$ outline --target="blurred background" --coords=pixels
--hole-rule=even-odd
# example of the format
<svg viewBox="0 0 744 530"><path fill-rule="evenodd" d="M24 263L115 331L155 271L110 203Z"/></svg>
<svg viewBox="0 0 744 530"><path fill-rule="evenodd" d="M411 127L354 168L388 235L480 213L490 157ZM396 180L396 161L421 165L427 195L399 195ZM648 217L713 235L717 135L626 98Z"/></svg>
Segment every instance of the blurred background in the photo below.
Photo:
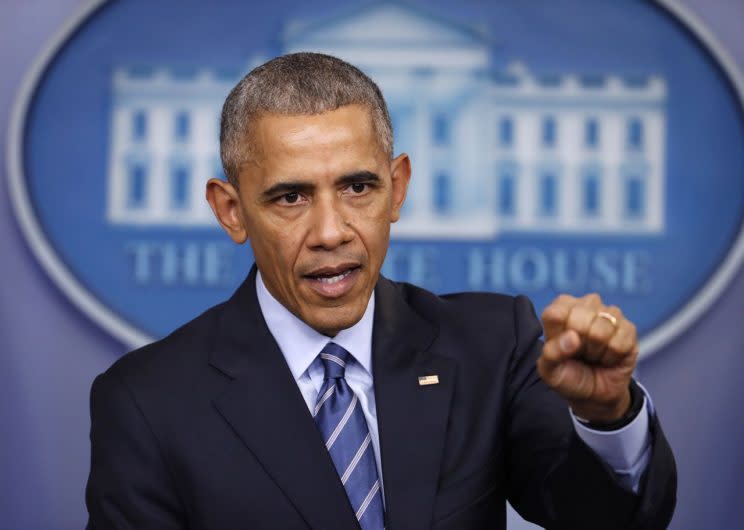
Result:
<svg viewBox="0 0 744 530"><path fill-rule="evenodd" d="M0 425L0 527L12 529L69 529L85 526L84 488L88 470L88 394L93 378L127 350L163 335L231 294L253 262L249 247L234 247L218 228L202 196L206 179L222 175L218 153L219 110L228 90L252 67L278 54L305 49L339 55L362 68L381 85L392 114L397 152L409 152L414 169L411 191L382 272L438 292L481 290L528 294L539 312L557 293L598 291L637 323L643 339L638 377L650 391L679 465L679 492L672 529L741 528L744 427L741 396L744 368L744 79L743 1L739 0L621 1L614 0L388 1L246 2L148 1L0 0L0 180ZM511 512L509 529L534 528Z"/></svg>

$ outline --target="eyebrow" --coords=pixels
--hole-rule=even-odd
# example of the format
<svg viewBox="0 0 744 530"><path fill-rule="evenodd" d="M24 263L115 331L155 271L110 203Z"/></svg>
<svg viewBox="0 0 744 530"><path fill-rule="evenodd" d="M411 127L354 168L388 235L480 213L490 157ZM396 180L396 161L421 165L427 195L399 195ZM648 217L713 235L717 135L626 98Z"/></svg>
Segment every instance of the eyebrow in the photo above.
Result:
<svg viewBox="0 0 744 530"><path fill-rule="evenodd" d="M307 193L313 189L314 185L308 182L296 181L287 181L278 183L265 190L261 194L261 199L268 200L283 195L295 192L302 193Z"/></svg>
<svg viewBox="0 0 744 530"><path fill-rule="evenodd" d="M261 197L265 200L290 193L308 193L315 188L315 184L306 181L296 180L291 180L278 183L261 192ZM336 179L336 185L348 186L357 183L379 183L381 180L377 174L367 170L360 170L340 177Z"/></svg>
<svg viewBox="0 0 744 530"><path fill-rule="evenodd" d="M381 179L377 174L367 170L363 170L339 177L336 182L340 185L349 185L357 183L379 183Z"/></svg>

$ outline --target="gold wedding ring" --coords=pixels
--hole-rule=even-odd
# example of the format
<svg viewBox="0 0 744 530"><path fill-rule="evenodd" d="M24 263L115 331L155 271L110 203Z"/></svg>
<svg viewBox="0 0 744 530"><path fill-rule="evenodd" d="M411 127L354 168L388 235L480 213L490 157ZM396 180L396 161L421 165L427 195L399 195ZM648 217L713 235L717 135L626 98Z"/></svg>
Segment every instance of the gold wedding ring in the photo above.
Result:
<svg viewBox="0 0 744 530"><path fill-rule="evenodd" d="M602 312L598 312L596 316L599 318L603 318L609 321L613 326L613 327L617 327L617 318L613 315L607 312L601 311Z"/></svg>

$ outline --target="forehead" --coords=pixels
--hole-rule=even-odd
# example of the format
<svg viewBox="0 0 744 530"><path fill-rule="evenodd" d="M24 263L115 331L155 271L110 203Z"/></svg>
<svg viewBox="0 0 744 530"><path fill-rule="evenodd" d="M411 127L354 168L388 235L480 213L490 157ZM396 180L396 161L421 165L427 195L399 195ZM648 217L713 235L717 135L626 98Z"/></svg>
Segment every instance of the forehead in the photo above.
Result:
<svg viewBox="0 0 744 530"><path fill-rule="evenodd" d="M265 163L277 158L292 157L322 153L329 150L337 153L341 151L347 153L371 153L379 150L379 144L375 135L370 111L362 105L348 105L324 113L295 115L265 114L259 117L252 128L250 140L257 161Z"/></svg>

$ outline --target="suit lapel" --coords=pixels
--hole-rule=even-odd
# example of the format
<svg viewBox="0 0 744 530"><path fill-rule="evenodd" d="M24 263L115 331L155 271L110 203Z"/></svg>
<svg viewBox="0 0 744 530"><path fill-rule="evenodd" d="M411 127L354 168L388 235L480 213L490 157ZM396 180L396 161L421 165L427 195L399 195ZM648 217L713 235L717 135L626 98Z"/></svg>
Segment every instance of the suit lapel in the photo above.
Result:
<svg viewBox="0 0 744 530"><path fill-rule="evenodd" d="M381 277L376 290L375 328L373 335L373 370L388 525L388 530L423 530L431 527L431 521L445 439L450 400L454 385L455 362L427 351L436 336L437 330L412 310L392 283ZM439 383L420 386L418 377L436 374Z"/></svg>
<svg viewBox="0 0 744 530"><path fill-rule="evenodd" d="M311 528L322 530L343 530L358 528L356 519L336 471L294 379L260 312L255 290L255 266L248 278L226 305L219 324L215 346L211 355L210 364L231 378L225 391L213 400L216 408L298 510Z"/></svg>

